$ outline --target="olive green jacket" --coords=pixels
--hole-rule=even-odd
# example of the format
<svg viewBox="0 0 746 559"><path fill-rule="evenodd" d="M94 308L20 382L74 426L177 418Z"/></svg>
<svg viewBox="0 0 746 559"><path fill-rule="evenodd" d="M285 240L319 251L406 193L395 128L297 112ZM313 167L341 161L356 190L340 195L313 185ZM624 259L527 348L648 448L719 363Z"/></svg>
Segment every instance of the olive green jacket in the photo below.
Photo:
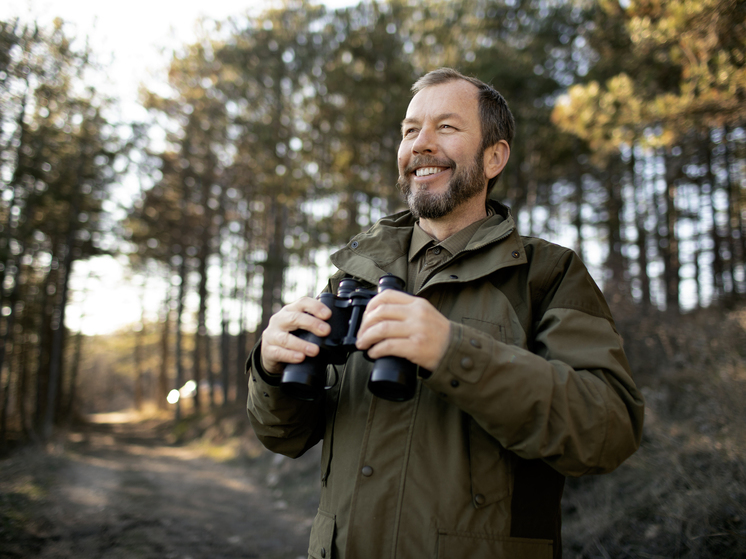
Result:
<svg viewBox="0 0 746 559"><path fill-rule="evenodd" d="M496 214L481 226L463 252L432 275L417 296L426 298L451 321L450 341L441 364L431 373L422 371L414 399L401 403L374 398L365 387L371 366L358 351L334 374L340 378L321 400L311 403L292 400L277 387L277 378L262 372L258 344L249 359L250 379L248 414L261 442L273 451L296 457L323 438L320 507L311 532L309 557L361 559L481 558L516 559L561 557L560 502L565 476L610 472L638 448L643 424L643 400L634 382L607 304L579 258L572 251L538 239L519 237L507 208L491 201ZM341 275L352 275L374 285L385 272L407 278L407 257L414 220L408 211L383 219L331 257L340 272L333 277L328 288L334 290Z"/></svg>

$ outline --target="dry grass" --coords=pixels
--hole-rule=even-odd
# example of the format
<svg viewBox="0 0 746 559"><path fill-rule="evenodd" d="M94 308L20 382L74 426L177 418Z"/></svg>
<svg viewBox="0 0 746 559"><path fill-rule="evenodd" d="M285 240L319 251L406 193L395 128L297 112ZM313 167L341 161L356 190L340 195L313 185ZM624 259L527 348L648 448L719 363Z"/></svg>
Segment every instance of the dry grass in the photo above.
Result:
<svg viewBox="0 0 746 559"><path fill-rule="evenodd" d="M643 443L639 451L614 473L604 476L568 480L564 503L564 546L566 558L639 558L733 559L746 557L746 338L746 309L728 313L705 311L674 319L660 314L643 317L623 314L618 321L638 384L643 388L647 406Z"/></svg>

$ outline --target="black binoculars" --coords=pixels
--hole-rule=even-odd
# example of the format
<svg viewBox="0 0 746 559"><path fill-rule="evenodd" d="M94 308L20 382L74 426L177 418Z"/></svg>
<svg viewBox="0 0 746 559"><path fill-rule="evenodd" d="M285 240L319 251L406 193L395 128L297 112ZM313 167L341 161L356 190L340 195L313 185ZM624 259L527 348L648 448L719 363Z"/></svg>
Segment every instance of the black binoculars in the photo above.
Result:
<svg viewBox="0 0 746 559"><path fill-rule="evenodd" d="M405 283L401 278L388 274L379 279L377 291L362 289L360 283L351 278L345 278L340 282L337 293L322 293L318 299L332 311L332 317L327 321L331 327L330 334L322 338L304 330L295 330L293 334L320 347L320 353L312 358L307 357L302 363L285 365L280 385L285 392L299 400L314 401L321 395L326 387L326 369L329 364L339 365L344 363L350 353L356 350L355 344L362 317L369 301L377 294L387 289L404 290ZM375 360L368 382L368 388L375 396L392 401L406 401L413 397L416 386L416 365L401 357L387 356Z"/></svg>

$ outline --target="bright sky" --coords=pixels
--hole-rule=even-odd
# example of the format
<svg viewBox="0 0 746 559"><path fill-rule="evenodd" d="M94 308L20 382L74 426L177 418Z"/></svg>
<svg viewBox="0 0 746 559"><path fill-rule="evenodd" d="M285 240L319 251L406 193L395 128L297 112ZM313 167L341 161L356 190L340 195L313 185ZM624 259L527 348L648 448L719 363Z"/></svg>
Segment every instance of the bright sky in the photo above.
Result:
<svg viewBox="0 0 746 559"><path fill-rule="evenodd" d="M97 60L107 68L106 82L100 87L121 100L124 114L137 119L137 92L141 83L152 85L165 82L164 73L171 50L194 40L197 21L201 18L220 20L248 13L257 13L267 7L281 5L281 0L128 0L121 2L107 2L88 0L0 0L0 20L18 16L27 21L35 20L44 25L59 17L74 26L72 34L80 38L88 37ZM126 259L98 258L88 262L78 262L74 269L72 303L68 308L66 324L75 331L81 329L87 335L109 333L140 320L143 288L134 286L123 265ZM145 291L145 305L149 310L149 318L153 318L163 295L162 289L149 286ZM330 9L358 4L357 0L321 0ZM88 280L89 273L95 276Z"/></svg>
<svg viewBox="0 0 746 559"><path fill-rule="evenodd" d="M248 13L258 13L267 7L282 4L282 0L128 0L122 2L103 2L99 0L0 0L0 19L15 16L50 23L57 16L74 26L75 36L89 38L99 61L110 69L108 79L112 82L114 89L125 102L136 100L137 90L141 82L158 81L166 64L171 50L194 40L197 21L201 18L220 20ZM317 0L331 9L358 4L356 0Z"/></svg>

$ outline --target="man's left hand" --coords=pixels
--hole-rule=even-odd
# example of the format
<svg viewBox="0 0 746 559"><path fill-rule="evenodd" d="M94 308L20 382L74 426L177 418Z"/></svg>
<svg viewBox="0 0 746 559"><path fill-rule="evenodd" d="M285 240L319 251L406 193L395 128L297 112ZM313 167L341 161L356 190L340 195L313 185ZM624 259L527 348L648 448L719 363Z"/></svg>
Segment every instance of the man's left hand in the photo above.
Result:
<svg viewBox="0 0 746 559"><path fill-rule="evenodd" d="M450 336L450 322L425 299L394 290L386 290L373 298L368 304L358 333L357 348L368 351L368 355L373 359L385 356L395 356L402 357L430 371L434 371L444 356Z"/></svg>

